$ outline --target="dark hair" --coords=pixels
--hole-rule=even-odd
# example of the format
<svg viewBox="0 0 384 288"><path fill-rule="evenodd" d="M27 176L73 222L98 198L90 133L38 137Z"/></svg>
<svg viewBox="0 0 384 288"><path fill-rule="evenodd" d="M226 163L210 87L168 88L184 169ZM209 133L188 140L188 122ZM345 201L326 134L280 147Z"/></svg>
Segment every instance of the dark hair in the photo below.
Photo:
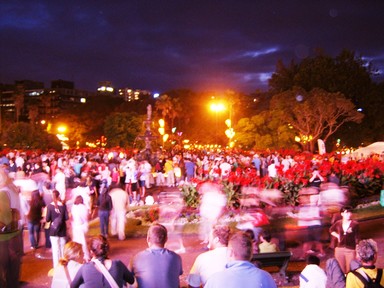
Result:
<svg viewBox="0 0 384 288"><path fill-rule="evenodd" d="M74 205L83 204L84 204L83 197L80 195L76 196L76 197L74 201Z"/></svg>
<svg viewBox="0 0 384 288"><path fill-rule="evenodd" d="M90 239L89 244L89 250L102 262L106 259L108 258L109 246L109 244L107 238L102 235L100 235Z"/></svg>
<svg viewBox="0 0 384 288"><path fill-rule="evenodd" d="M245 232L251 239L253 242L255 239L255 235L253 230L252 229L248 229L246 230L245 231Z"/></svg>
<svg viewBox="0 0 384 288"><path fill-rule="evenodd" d="M228 245L229 246L231 247L235 260L239 260L248 261L251 259L252 253L252 241L248 235L244 232L236 232L230 239Z"/></svg>
<svg viewBox="0 0 384 288"><path fill-rule="evenodd" d="M263 231L261 234L261 235L265 241L270 242L272 238L271 233L268 231Z"/></svg>
<svg viewBox="0 0 384 288"><path fill-rule="evenodd" d="M310 256L309 254L306 260L307 264L314 264L319 266L320 264L320 259L315 255L310 254Z"/></svg>
<svg viewBox="0 0 384 288"><path fill-rule="evenodd" d="M167 231L166 227L158 223L154 223L149 229L147 238L153 243L159 246L164 246L167 240Z"/></svg>
<svg viewBox="0 0 384 288"><path fill-rule="evenodd" d="M340 209L340 213L342 213L346 211L352 212L350 211L352 211L352 207L350 206L344 206Z"/></svg>

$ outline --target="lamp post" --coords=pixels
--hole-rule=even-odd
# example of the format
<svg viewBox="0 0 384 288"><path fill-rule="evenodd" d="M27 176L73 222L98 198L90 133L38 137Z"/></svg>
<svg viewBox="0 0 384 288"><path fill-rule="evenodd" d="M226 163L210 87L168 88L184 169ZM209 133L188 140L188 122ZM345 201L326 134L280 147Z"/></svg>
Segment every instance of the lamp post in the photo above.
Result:
<svg viewBox="0 0 384 288"><path fill-rule="evenodd" d="M215 114L215 141L217 145L217 139L218 121L218 113L224 111L225 109L225 108L224 104L220 103L212 103L210 107L211 111L213 111Z"/></svg>

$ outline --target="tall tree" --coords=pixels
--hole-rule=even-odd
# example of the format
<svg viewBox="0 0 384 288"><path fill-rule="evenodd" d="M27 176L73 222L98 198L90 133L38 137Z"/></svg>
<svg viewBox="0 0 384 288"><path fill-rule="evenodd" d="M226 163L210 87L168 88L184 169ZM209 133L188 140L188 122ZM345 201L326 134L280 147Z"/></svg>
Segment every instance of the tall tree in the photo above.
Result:
<svg viewBox="0 0 384 288"><path fill-rule="evenodd" d="M138 114L134 112L126 113L128 112L123 113L118 112L114 113L106 117L104 128L105 135L107 138L107 147L115 147L117 146L126 148L129 147L133 147L136 137L139 136L140 132L143 132L143 126L144 116Z"/></svg>
<svg viewBox="0 0 384 288"><path fill-rule="evenodd" d="M280 121L280 117L281 111L274 110L272 111L264 111L249 118L243 118L238 121L235 127L236 133L235 139L236 141L236 145L248 149L264 150L267 149L279 149L283 147L287 148L291 148L295 147L293 131L284 123Z"/></svg>
<svg viewBox="0 0 384 288"><path fill-rule="evenodd" d="M49 134L45 131L38 125L34 125L27 123L22 122L18 123L14 123L8 126L8 128L4 132L1 139L2 143L6 143L8 147L11 147L15 149L40 149L44 150L49 149L61 150L61 144L55 135Z"/></svg>
<svg viewBox="0 0 384 288"><path fill-rule="evenodd" d="M333 134L344 124L348 122L355 122L359 123L363 119L364 115L356 110L355 106L351 100L345 98L343 94L339 93L331 93L321 89L314 89L309 92L297 90L292 90L281 93L274 96L271 101L271 110L282 111L280 120L293 128L299 135L303 139L309 142L309 149L313 152L317 139L321 139L325 141Z"/></svg>

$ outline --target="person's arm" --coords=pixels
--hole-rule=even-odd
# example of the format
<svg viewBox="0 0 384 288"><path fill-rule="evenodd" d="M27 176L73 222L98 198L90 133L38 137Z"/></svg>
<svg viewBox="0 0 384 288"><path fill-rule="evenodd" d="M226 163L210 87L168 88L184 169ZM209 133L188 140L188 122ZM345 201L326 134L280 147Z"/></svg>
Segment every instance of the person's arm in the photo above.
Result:
<svg viewBox="0 0 384 288"><path fill-rule="evenodd" d="M123 272L123 277L124 281L130 283L128 284L133 284L135 280L133 273L119 260L119 265L121 268Z"/></svg>
<svg viewBox="0 0 384 288"><path fill-rule="evenodd" d="M340 242L340 236L338 232L337 233L337 228L338 222L336 222L330 227L329 231L331 235L332 236L336 238L337 238L338 242Z"/></svg>
<svg viewBox="0 0 384 288"><path fill-rule="evenodd" d="M84 281L83 277L82 272L84 265L83 266L82 265L76 274L70 285L70 288L77 288L81 286L84 282Z"/></svg>

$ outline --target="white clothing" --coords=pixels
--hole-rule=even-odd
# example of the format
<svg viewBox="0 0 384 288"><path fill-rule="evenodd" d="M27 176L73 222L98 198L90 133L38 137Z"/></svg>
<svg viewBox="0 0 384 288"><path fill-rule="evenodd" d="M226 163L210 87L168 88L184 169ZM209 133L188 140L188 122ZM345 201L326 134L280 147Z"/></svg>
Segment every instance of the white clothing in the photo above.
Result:
<svg viewBox="0 0 384 288"><path fill-rule="evenodd" d="M54 270L53 278L52 281L51 288L69 288L70 286L63 266L62 265L58 265ZM68 263L67 267L69 275L70 275L70 279L73 280L78 271L82 264L72 260L71 259Z"/></svg>
<svg viewBox="0 0 384 288"><path fill-rule="evenodd" d="M58 171L53 178L53 182L55 183L55 188L60 194L60 198L63 202L65 200L66 194L66 187L65 183L66 177L64 173L60 171Z"/></svg>
<svg viewBox="0 0 384 288"><path fill-rule="evenodd" d="M224 162L220 164L221 174L222 177L227 177L231 171L232 167L229 163L225 162Z"/></svg>
<svg viewBox="0 0 384 288"><path fill-rule="evenodd" d="M51 246L52 253L53 267L54 269L57 265L58 266L59 259L63 257L65 255L63 254L65 243L66 245L66 237L50 236Z"/></svg>
<svg viewBox="0 0 384 288"><path fill-rule="evenodd" d="M268 167L268 173L269 177L273 177L272 178L277 176L277 170L275 164L270 164Z"/></svg>
<svg viewBox="0 0 384 288"><path fill-rule="evenodd" d="M119 240L125 240L125 229L126 213L129 206L129 197L127 192L120 188L115 188L110 191L109 195L111 196L113 207L110 217L111 225L111 235L118 235Z"/></svg>
<svg viewBox="0 0 384 288"><path fill-rule="evenodd" d="M90 211L91 209L91 201L90 194L91 194L89 186L81 187L83 186L79 186L71 190L73 202L77 196L81 196L83 199L84 205L85 205L87 210Z"/></svg>
<svg viewBox="0 0 384 288"><path fill-rule="evenodd" d="M203 253L198 255L190 271L190 273L187 279L189 285L193 287L199 287L202 285L204 286L210 276L217 272L224 270L226 265L228 262L227 247L218 247L218 248Z"/></svg>
<svg viewBox="0 0 384 288"><path fill-rule="evenodd" d="M89 210L87 208L84 204L76 204L78 205L73 205L71 209L72 219L72 241L76 242L81 244L83 249L85 259L89 261L90 257L88 250L85 236L88 231L89 228L88 221Z"/></svg>
<svg viewBox="0 0 384 288"><path fill-rule="evenodd" d="M303 270L300 275L300 288L324 288L326 287L327 277L323 269L317 265L315 264L308 264Z"/></svg>

